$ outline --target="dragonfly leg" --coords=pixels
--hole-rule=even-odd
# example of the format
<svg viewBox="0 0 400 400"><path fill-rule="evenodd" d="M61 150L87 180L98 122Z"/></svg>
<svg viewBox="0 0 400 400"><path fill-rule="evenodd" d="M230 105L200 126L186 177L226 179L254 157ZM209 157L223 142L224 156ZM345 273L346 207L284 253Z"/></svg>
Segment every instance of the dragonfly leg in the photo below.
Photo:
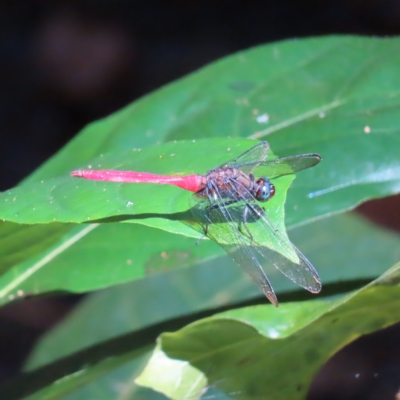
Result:
<svg viewBox="0 0 400 400"><path fill-rule="evenodd" d="M202 239L206 236L207 236L209 228L209 222L211 221L209 216L209 212L212 207L211 205L210 205L205 208L206 213L205 216L208 222L203 225L203 229L204 229L203 233L198 240L197 239L196 245L198 245Z"/></svg>
<svg viewBox="0 0 400 400"><path fill-rule="evenodd" d="M204 232L196 242L195 244L196 246L199 245L199 244L203 238L207 235L208 229L208 225L206 225L205 230Z"/></svg>
<svg viewBox="0 0 400 400"><path fill-rule="evenodd" d="M205 236L207 236L209 228L209 223L205 223L207 224L203 225L203 233L200 237L196 242L195 245L197 246ZM210 220L208 216L208 211L207 209L207 214L206 216L208 221Z"/></svg>
<svg viewBox="0 0 400 400"><path fill-rule="evenodd" d="M242 220L239 224L238 228L241 233L244 233L242 227L242 225L245 229L251 241L253 241L253 236L250 231L247 225L249 213L249 211L253 211L252 215L254 218L254 213L259 219L264 214L265 210L265 209L257 204L247 204L244 208L242 219Z"/></svg>
<svg viewBox="0 0 400 400"><path fill-rule="evenodd" d="M244 208L242 221L239 222L238 228L240 232L244 234L242 227L242 225L245 229L252 243L253 239L253 236L250 231L247 225L247 219L250 208L247 204Z"/></svg>

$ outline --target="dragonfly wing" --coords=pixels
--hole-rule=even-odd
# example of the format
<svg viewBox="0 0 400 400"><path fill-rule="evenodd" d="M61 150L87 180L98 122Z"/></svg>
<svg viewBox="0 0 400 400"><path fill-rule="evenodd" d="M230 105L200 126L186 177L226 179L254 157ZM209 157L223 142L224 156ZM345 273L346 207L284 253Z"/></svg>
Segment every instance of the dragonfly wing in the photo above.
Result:
<svg viewBox="0 0 400 400"><path fill-rule="evenodd" d="M240 165L240 169L244 171L247 174L249 174L266 159L269 152L270 147L267 141L262 142L258 143L254 146L238 156L226 162L218 167L216 168L236 167Z"/></svg>
<svg viewBox="0 0 400 400"><path fill-rule="evenodd" d="M295 252L298 258L299 262L294 262L265 246L256 246L256 249L259 254L281 272L288 278L298 285L311 292L312 293L319 293L322 287L320 279L316 270L303 254L291 243L292 248Z"/></svg>
<svg viewBox="0 0 400 400"><path fill-rule="evenodd" d="M250 276L253 281L261 290L271 303L278 307L278 301L275 293L258 259L261 256L255 252L253 246L249 245L250 239L237 230L243 214L243 205L225 207L225 199L209 197L209 200L198 202L191 210L203 233L207 232L207 236L219 244L244 271Z"/></svg>
<svg viewBox="0 0 400 400"><path fill-rule="evenodd" d="M306 258L275 225L270 218L261 207L252 203L248 202L249 213L255 224L248 224L249 226L254 225L253 229L254 233L253 238L253 243L255 251L266 261L261 264L271 264L291 280L300 286L313 293L319 293L322 287L320 279L316 270ZM260 243L268 243L272 244L272 249ZM289 257L290 254L292 259L297 258L294 262Z"/></svg>
<svg viewBox="0 0 400 400"><path fill-rule="evenodd" d="M242 185L239 192L246 191L246 198L251 200L241 200L244 203L243 208L247 206L248 213L247 220L252 222L247 224L253 237L251 243L255 250L264 260L261 265L271 264L291 280L312 293L316 293L320 292L322 286L317 272L311 264L299 250L294 246L283 232L279 230L270 218L258 204L250 192ZM235 186L241 183L237 182L232 182L232 191L235 191ZM269 243L271 248L261 244L262 243Z"/></svg>
<svg viewBox="0 0 400 400"><path fill-rule="evenodd" d="M278 307L278 299L263 268L260 263L254 250L253 246L249 246L243 243L236 246L232 246L224 244L218 243L243 270L250 276L253 281L261 290L267 298L274 306ZM211 237L214 241L216 239Z"/></svg>
<svg viewBox="0 0 400 400"><path fill-rule="evenodd" d="M269 160L259 164L257 171L257 174L265 176L269 179L273 179L285 175L293 174L300 171L314 166L320 162L322 158L318 154L314 153L306 154L299 155L280 158L273 160Z"/></svg>
<svg viewBox="0 0 400 400"><path fill-rule="evenodd" d="M208 200L202 201L192 208L193 215L205 234L224 248L231 257L244 269L272 303L277 306L278 302L275 294L265 272L264 267L273 266L291 280L312 293L318 293L321 289L321 284L318 274L312 265L296 247L290 242L285 233L279 230L274 223L257 202L249 191L237 180L227 178L224 189L224 197L222 197L215 183L211 182L207 188L208 192Z"/></svg>

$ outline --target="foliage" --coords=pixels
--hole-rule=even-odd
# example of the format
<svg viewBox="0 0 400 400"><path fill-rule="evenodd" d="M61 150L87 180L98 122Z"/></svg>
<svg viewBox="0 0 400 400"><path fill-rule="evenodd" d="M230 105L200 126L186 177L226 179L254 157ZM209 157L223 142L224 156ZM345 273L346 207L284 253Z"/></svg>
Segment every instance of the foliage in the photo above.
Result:
<svg viewBox="0 0 400 400"><path fill-rule="evenodd" d="M398 39L371 39L355 37L329 37L291 41L262 46L227 57L146 97L107 118L89 125L69 144L17 187L0 195L1 240L0 301L4 304L26 295L58 291L83 292L110 287L89 297L70 318L43 339L27 364L30 370L0 389L10 400L30 395L34 399L137 398L199 398L203 392L217 390L220 397L258 398L265 393L259 371L272 370L267 384L271 394L285 387L284 398L303 399L313 375L327 358L356 337L400 320L397 310L398 268L384 272L397 261L399 238L350 214L337 216L364 201L397 193L400 186L397 115L400 90ZM206 240L195 246L197 235L186 223L189 193L174 187L81 181L68 175L71 170L81 168L114 168L163 173L202 173L254 145L254 139L266 139L278 156L317 152L324 158L319 166L299 173L285 196L291 179L276 179L277 195L266 207L278 225L285 222L293 241L307 255L319 271L324 287L322 294L312 300L285 279L270 271L281 300L290 300L277 310L264 303L251 283L214 243ZM263 305L235 309L185 326L189 322L255 300ZM287 370L293 359L293 342L298 362L297 378L288 382ZM162 335L148 364L152 343L160 333L180 329L177 333ZM343 293L383 274L382 278L352 294ZM133 382L145 367L137 382L163 394L140 387ZM239 364L241 376L235 376Z"/></svg>

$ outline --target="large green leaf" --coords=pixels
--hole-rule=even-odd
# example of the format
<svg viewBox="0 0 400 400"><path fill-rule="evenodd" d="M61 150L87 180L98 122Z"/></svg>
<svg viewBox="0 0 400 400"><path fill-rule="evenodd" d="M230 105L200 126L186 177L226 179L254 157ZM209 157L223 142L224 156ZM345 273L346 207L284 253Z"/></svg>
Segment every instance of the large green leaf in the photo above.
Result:
<svg viewBox="0 0 400 400"><path fill-rule="evenodd" d="M74 352L108 339L181 315L235 303L260 294L247 277L227 256L209 259L205 257L187 268L149 276L145 279L114 287L99 292L85 300L65 322L54 329L37 347L29 363L30 367L43 365ZM335 283L339 276L345 281L365 281L381 274L399 259L400 236L381 228L354 214L346 214L319 221L304 227L293 229L291 235L297 245L305 249L310 258L317 267L326 284ZM274 284L278 292L287 292L298 288L278 273L271 271ZM149 228L141 227L138 236L145 236L151 233ZM160 242L175 236L166 235L160 237ZM217 246L211 243L203 242L198 248L202 248L204 244ZM104 327L100 330L96 328L100 325ZM73 336L75 340L67 340Z"/></svg>
<svg viewBox="0 0 400 400"><path fill-rule="evenodd" d="M310 301L284 304L279 311L268 305L234 310L193 323L175 333L162 334L159 347L155 352L147 367L137 381L178 400L182 398L182 388L197 387L197 393L189 392L193 398L199 397L208 386L244 398L262 398L266 394L277 399L303 399L311 379L327 359L342 347L362 335L387 326L400 320L400 265L397 265L371 284L353 293L334 300ZM135 359L142 351L133 349L133 345L147 340L140 331L86 350L21 376L9 384L0 387L9 400L18 399L35 391L34 399L58 399L80 386ZM169 376L168 380L154 379L155 372ZM176 328L176 321L170 328Z"/></svg>
<svg viewBox="0 0 400 400"><path fill-rule="evenodd" d="M284 42L259 47L227 57L134 103L123 110L84 129L73 141L29 178L26 183L39 185L18 189L17 205L7 206L15 199L4 194L3 200L8 199L6 211L8 219L20 222L39 221L37 209L29 201L43 199L36 205L42 208L45 222L62 217L66 220L85 220L102 215L114 215L129 207L131 193L138 190L138 185L125 185L121 191L119 185L81 182L66 176L72 169L90 164L95 168L106 153L115 151L115 157L122 157L122 151L138 155L128 150L172 139L225 136L266 138L279 156L316 151L322 154L323 162L317 167L299 174L290 190L286 206L286 226L299 225L350 208L367 199L399 192L399 160L397 154L397 106L400 86L398 45L399 39L385 39L350 37L329 37ZM21 285L45 265L41 260L58 261L59 254L69 248L65 243L78 244L68 239L74 237L84 241L95 232L85 235L88 226L82 225L65 237L64 227L53 238L63 236L58 242L52 240L51 246L38 238L47 228L37 227L36 246L17 249L17 234L6 246L19 256L5 259L7 271L1 286L4 299L21 292ZM182 212L188 194L174 188L156 187L156 197L150 184L142 195L148 199L143 205L152 211ZM196 172L202 172L229 153L225 149L236 146L233 140L216 151L210 146L205 157L197 157ZM150 171L169 172L186 172L186 164L167 157L151 164L145 159L141 165ZM163 218L149 218L135 221L190 235L190 230L182 224ZM65 190L56 191L61 201L55 217L53 200L39 186L51 185L50 178L55 178ZM71 266L81 277L90 262L99 263L96 257L90 260L74 259ZM96 200L104 198L103 188L115 195L112 208ZM49 279L44 290L41 282L36 282L33 293L58 289ZM184 161L196 163L188 146L179 156ZM124 281L127 277L113 274L108 284ZM116 234L108 239L117 249L120 236ZM0 232L8 232L7 224L0 224ZM175 200L158 203L159 198ZM86 291L98 287L87 285ZM73 284L67 290L76 290ZM115 252L116 262L120 256ZM173 150L169 154L179 154Z"/></svg>
<svg viewBox="0 0 400 400"><path fill-rule="evenodd" d="M205 250L196 250L193 241L174 238L161 233L149 231L151 235L142 236L139 229L135 230L127 226L120 228L114 223L109 223L100 229L94 224L73 227L51 246L9 269L6 264L0 279L0 301L4 302L27 293L37 293L54 290L85 291L143 276L146 270L160 270L160 260L163 267L168 263L160 257L151 260L150 257L174 251L178 259L168 254L170 266L189 265L206 256ZM138 221L147 225L168 228L187 235L199 237L199 233L177 221L184 220L190 224L193 218L187 209L189 193L174 189L162 187L159 194L150 193L146 188L154 189L154 185L126 185L83 181L71 177L50 180L46 182L26 184L8 192L4 197L4 211L10 215L33 218L27 222L47 222L70 217L91 220L109 215L119 214L117 208L121 209L121 218L130 221L135 218L135 214L127 214L131 209L139 212ZM284 177L278 180L276 184L277 193L267 206L276 225L284 232L283 220L284 216L283 205L287 188L292 178ZM171 144L164 145L152 147L140 153L139 164L144 161L151 165L155 161L160 160L160 150L164 160L170 155ZM187 146L194 146L193 142L174 143L173 148L178 149L180 144L183 156L169 157L173 166L176 159L183 166L189 164L188 152L184 152ZM13 256L13 246L9 245L5 255L9 258ZM85 243L77 248L74 244L86 236ZM196 148L205 149L206 141L200 141ZM221 147L227 140L217 140L214 144ZM249 141L243 141L236 144L248 145ZM173 168L166 162L164 168ZM98 246L102 251L92 252ZM70 267L78 262L77 268ZM106 207L112 207L103 214ZM85 264L84 271L79 265ZM175 213L166 214L169 210ZM62 186L69 185L66 189Z"/></svg>
<svg viewBox="0 0 400 400"><path fill-rule="evenodd" d="M266 138L279 156L318 151L324 158L324 165L307 176L312 184L313 205L309 210L308 219L350 208L366 199L399 192L399 160L397 156L398 132L398 110L400 90L398 38L333 37L289 41L262 46L227 57L136 102L111 117L92 124L29 180L37 180L64 173L82 163L90 163L94 157L106 152L140 147L146 144L176 139L224 136ZM300 212L288 215L288 224L303 223L302 205L296 197L288 201L288 209L297 206Z"/></svg>
<svg viewBox="0 0 400 400"><path fill-rule="evenodd" d="M186 395L191 398L199 398L207 386L220 389L241 399L271 398L276 399L304 399L312 378L330 356L346 345L360 336L390 325L400 320L400 263L373 283L356 292L336 300L284 304L278 314L269 306L262 306L233 310L192 324L175 333L165 333L161 336L158 347L148 365L136 382L166 394L172 399L182 399ZM167 379L154 379L154 376L162 376L166 374Z"/></svg>
<svg viewBox="0 0 400 400"><path fill-rule="evenodd" d="M3 217L19 222L86 221L101 217L136 212L162 213L164 218L142 218L134 221L189 235L190 229L176 222L171 215L185 211L188 194L175 188L81 182L67 176L69 171L81 165L98 167L107 152L120 151L114 155L120 162L124 156L127 166L155 172L203 172L228 158L227 147L234 149L238 141L220 142L221 146L211 144L199 153L199 143L187 144L178 151L178 144L170 143L170 150L163 152L167 157L159 159L160 151L155 147L146 154L127 150L163 140L223 135L263 137L268 139L277 154L284 155L314 151L320 152L324 159L319 167L299 174L289 194L286 209L288 227L353 207L363 200L397 192L399 165L395 143L398 139L397 126L399 77L397 73L399 60L397 53L398 39L373 39L350 37L330 37L278 43L260 47L225 58L138 101L110 117L89 126L58 154L28 179L31 183L3 195ZM67 247L63 239L40 253L38 249L45 248L43 240L35 249L35 255L21 246L18 259L23 266L13 263L7 250L3 254L9 268L1 286L9 289L2 295L13 296L24 281L25 271L36 271L49 254L61 254ZM80 226L70 233L69 237L86 237L88 226ZM110 241L115 243L115 257L123 228L117 227ZM78 259L73 262L81 277L87 265ZM23 273L17 284L9 278ZM65 231L61 227L54 237L64 236ZM43 291L39 282L34 293ZM50 283L45 290L58 289ZM119 277L113 282L122 282L126 277ZM132 209L132 203L143 208ZM7 233L7 224L0 226ZM64 178L49 179L64 174ZM75 290L72 284L67 290Z"/></svg>
<svg viewBox="0 0 400 400"><path fill-rule="evenodd" d="M209 241L203 241L200 246L195 246L195 240L181 236L171 235L163 231L153 229L140 225L110 223L98 226L91 224L86 226L84 231L80 226L70 229L56 244L18 264L0 276L0 303L4 303L19 297L53 291L64 291L83 292L125 282L171 269L198 264L204 259L211 258L219 252L215 245ZM83 234L87 235L81 240Z"/></svg>
<svg viewBox="0 0 400 400"><path fill-rule="evenodd" d="M267 138L276 154L283 155L315 151L323 155L324 162L318 172L314 171L307 176L311 183L307 195L312 197L312 206L306 211L308 219L350 208L366 199L398 192L400 167L394 143L398 143L397 112L400 90L400 79L397 73L400 57L396 51L399 39L373 39L349 37L331 37L297 41L290 41L260 47L236 54L211 65L135 103L111 117L96 123L85 130L69 145L30 179L35 181L67 172L81 163L95 165L102 164L100 155L106 152L139 147L146 143L179 138L233 136ZM289 208L297 206L299 212L288 216L290 224L304 223L303 206L295 197L289 200ZM207 151L208 168L214 166L213 159L222 155L219 150L217 156L211 144ZM185 172L182 163L174 161L175 169L161 168L161 172ZM207 161L203 159L192 164L198 172L204 172ZM174 151L172 146L172 154L193 159L196 149L185 149L188 153L184 155ZM131 165L147 166L145 164L132 161ZM6 218L23 218L14 213ZM69 199L71 192L61 194ZM163 115L170 117L160 123ZM169 164L167 158L161 165Z"/></svg>
<svg viewBox="0 0 400 400"><path fill-rule="evenodd" d="M397 52L399 38L372 38L344 36L329 37L287 41L261 46L226 57L200 70L149 95L107 118L89 125L55 157L29 178L33 181L57 176L104 153L111 151L122 151L168 140L206 137L247 136L267 137L274 149L291 153L315 151L314 145L328 147L329 138L337 143L336 154L352 152L352 141L377 140L383 136L393 137L397 131L397 107L400 79L398 72L399 56ZM370 126L370 135L364 133L365 126Z"/></svg>
<svg viewBox="0 0 400 400"><path fill-rule="evenodd" d="M226 257L214 262L206 263L161 275L154 275L144 280L114 287L95 294L83 302L73 314L54 330L45 336L32 355L29 364L30 369L52 363L61 358L89 348L94 345L109 341L160 322L203 310L236 303L257 294L256 289L237 267L228 263ZM338 273L344 280L373 277L384 271L398 259L399 237L375 226L354 215L342 215L317 222L313 224L293 230L293 237L297 245L305 248L326 282L336 282ZM121 382L133 389L131 378L137 375L141 360L136 361L120 368L112 364L102 372L112 371L104 377L89 376L86 382L95 381L87 386L69 398L79 399L96 395L99 385L105 388L106 397L113 398L117 395ZM287 279L276 280L274 275L274 286L280 290L289 290L293 287ZM69 391L73 391L85 382L75 380L72 374L69 379ZM48 390L53 391L55 398L61 398L63 392L58 385L51 385ZM45 386L51 382L43 377ZM140 345L132 339L131 345ZM83 363L91 361L86 358ZM362 265L362 269L356 267Z"/></svg>
<svg viewBox="0 0 400 400"><path fill-rule="evenodd" d="M195 236L199 235L177 221L189 221L193 218L188 210L190 193L178 188L165 185L143 184L129 184L125 183L88 181L69 176L60 177L19 186L0 195L0 218L13 222L26 223L72 222L79 223L118 216L123 220L154 226L177 233ZM248 140L212 139L207 140L171 142L145 148L139 151L105 155L94 161L90 166L94 168L142 171L171 175L178 174L203 173L240 154L257 143ZM287 188L291 181L292 177L282 177L277 180L276 195L266 204L276 225L282 225L283 215L283 205Z"/></svg>
<svg viewBox="0 0 400 400"><path fill-rule="evenodd" d="M232 123L235 129L229 131L247 135L252 134L267 122L267 128L261 135L268 134L268 140L284 154L294 150L308 151L320 149L326 161L315 171L308 171L299 177L288 200L287 217L288 225L304 223L317 216L329 214L354 205L363 199L396 191L396 182L391 180L397 166L392 157L395 146L385 145L389 142L386 138L397 133L390 127L396 116L387 103L396 104L397 75L391 73L397 62L397 58L383 59L382 54L391 52L397 41L356 38L333 38L277 43L229 57L149 96L111 117L90 126L74 141L29 180L37 180L71 170L78 160L88 162L94 156L106 151L135 146L168 137L187 135L202 136L206 133L212 136L227 132ZM86 202L88 193L82 201L72 195L76 190L67 186L67 190L61 191L60 196L75 200L71 218L75 218L81 206L81 220L99 215L99 211ZM22 190L22 214L18 211L8 217L22 221L34 221L38 214L35 206L29 207L30 192ZM371 134L353 134L343 140L344 133L353 126L363 126L370 121L379 123L386 135L374 135L372 122ZM350 110L349 105L356 105L358 112L328 114L326 105L321 104L329 97L340 103L334 110ZM51 196L36 188L37 193L44 202L38 205L44 207L49 221L52 215ZM130 200L123 194L121 203L116 200L113 210L101 208L106 215L118 213L117 209L125 209ZM386 97L386 109L372 111L368 99L380 99ZM160 123L160 118L145 119L152 115L176 115L178 109L180 117ZM360 66L379 57L379 63L360 74ZM179 193L175 188L157 188L158 193ZM360 177L351 176L342 168L351 166L352 170L358 172ZM171 172L184 171L183 163L172 165ZM268 109L269 118L259 118L258 112ZM148 198L153 211L158 207L152 201L156 196L150 194ZM351 189L354 185L355 197L338 189ZM223 153L211 152L207 157L223 157ZM359 186L360 182L370 179L376 183ZM350 86L349 77L357 79L357 85ZM223 79L213 80L213 76L219 76L224 69ZM347 85L348 91L338 90L340 85ZM314 198L308 201L303 197L314 193ZM148 136L140 137L135 132L147 132ZM91 197L93 202L99 193L94 190ZM117 185L112 185L109 190L119 192ZM203 128L202 120L207 122L207 133ZM167 172L164 164L158 163L163 172ZM61 214L67 214L61 201ZM331 60L325 63L322 53ZM391 83L382 82L382 75ZM192 158L192 152L187 152L186 157ZM171 206L179 207L179 200ZM158 220L159 227L166 221ZM145 161L141 166L150 168ZM14 205L7 210L15 211ZM343 68L332 68L339 64ZM301 101L294 102L301 95ZM349 133L357 133L353 128ZM164 201L164 206L172 204ZM379 164L375 169L372 163Z"/></svg>
<svg viewBox="0 0 400 400"><path fill-rule="evenodd" d="M63 235L71 229L71 225L65 224L33 225L19 225L0 221L0 238L1 242L0 253L1 264L0 269L0 275L11 267L40 252L44 251L50 246L58 242Z"/></svg>

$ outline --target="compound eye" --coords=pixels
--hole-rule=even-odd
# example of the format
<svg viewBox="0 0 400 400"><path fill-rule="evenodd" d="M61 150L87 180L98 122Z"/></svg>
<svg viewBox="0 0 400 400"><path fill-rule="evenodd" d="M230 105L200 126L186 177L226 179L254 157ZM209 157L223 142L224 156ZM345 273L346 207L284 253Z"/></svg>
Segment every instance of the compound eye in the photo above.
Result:
<svg viewBox="0 0 400 400"><path fill-rule="evenodd" d="M270 198L274 196L275 194L275 186L271 183L269 183L270 187L270 196L269 196Z"/></svg>
<svg viewBox="0 0 400 400"><path fill-rule="evenodd" d="M273 184L266 178L261 178L256 181L257 185L258 183L258 188L256 192L256 196L255 196L258 201L262 201L264 202L270 199L275 193L275 188Z"/></svg>

